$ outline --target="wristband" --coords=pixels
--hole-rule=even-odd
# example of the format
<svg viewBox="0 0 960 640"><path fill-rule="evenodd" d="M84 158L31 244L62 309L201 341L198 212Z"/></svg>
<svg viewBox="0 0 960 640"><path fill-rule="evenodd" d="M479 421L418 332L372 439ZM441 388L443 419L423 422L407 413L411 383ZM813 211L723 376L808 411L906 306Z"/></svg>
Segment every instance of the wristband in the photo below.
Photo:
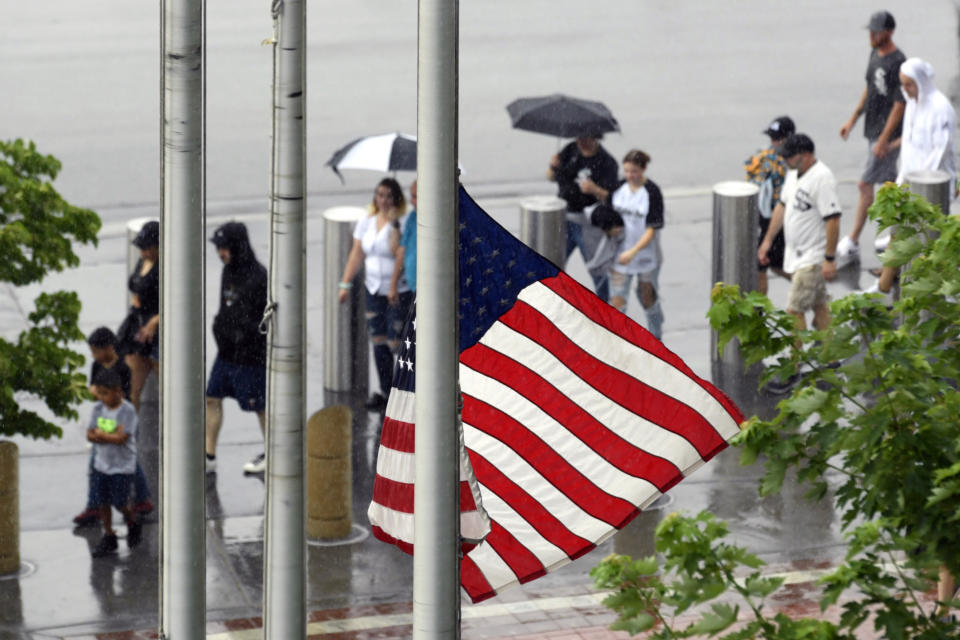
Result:
<svg viewBox="0 0 960 640"><path fill-rule="evenodd" d="M830 262L834 262L835 258L835 256L829 256L825 255L824 260Z"/></svg>
<svg viewBox="0 0 960 640"><path fill-rule="evenodd" d="M350 282L339 282L338 284L338 288L341 289L347 290L352 289L354 283Z"/></svg>

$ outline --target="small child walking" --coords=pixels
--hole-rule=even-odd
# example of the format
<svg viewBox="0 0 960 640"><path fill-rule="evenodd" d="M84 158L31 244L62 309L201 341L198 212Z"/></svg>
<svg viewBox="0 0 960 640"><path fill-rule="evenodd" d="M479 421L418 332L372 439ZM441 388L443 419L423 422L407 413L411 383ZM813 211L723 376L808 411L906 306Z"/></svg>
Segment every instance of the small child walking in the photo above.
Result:
<svg viewBox="0 0 960 640"><path fill-rule="evenodd" d="M117 339L113 331L106 327L99 327L90 334L87 340L93 362L90 374L90 391L95 394L93 381L100 370L114 370L119 374L123 397L130 400L131 371L128 366L119 356L116 349ZM133 511L144 515L153 511L154 507L150 500L151 496L145 473L138 461L133 481L134 495ZM99 510L95 504L92 484L88 482L88 499L84 510L73 518L73 523L79 527L91 526L100 522ZM93 471L93 455L91 451L89 470Z"/></svg>
<svg viewBox="0 0 960 640"><path fill-rule="evenodd" d="M129 503L130 490L137 464L136 439L138 420L133 404L124 399L120 375L112 369L103 369L97 372L93 380L94 391L98 401L93 409L87 431L87 440L93 443L94 457L93 469L90 478L94 496L104 529L104 535L91 554L96 558L116 553L118 546L117 536L112 526L112 506L123 513L127 528L127 546L132 549L139 544L141 537L141 526Z"/></svg>

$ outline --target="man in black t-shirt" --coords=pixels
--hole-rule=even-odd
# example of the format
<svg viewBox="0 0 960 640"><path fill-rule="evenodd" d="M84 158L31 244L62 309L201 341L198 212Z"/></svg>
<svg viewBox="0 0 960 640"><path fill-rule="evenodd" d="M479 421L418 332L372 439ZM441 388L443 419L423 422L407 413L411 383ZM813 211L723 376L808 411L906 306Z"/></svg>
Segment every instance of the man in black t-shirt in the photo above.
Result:
<svg viewBox="0 0 960 640"><path fill-rule="evenodd" d="M899 68L906 58L893 42L892 37L896 24L892 15L886 11L878 11L871 16L868 26L870 42L872 49L866 73L866 86L855 110L839 131L845 141L862 113L864 117L864 134L868 141L868 151L865 169L858 184L859 196L854 225L848 236L843 237L837 247L837 266L841 267L859 260L859 237L865 224L868 210L874 199L874 185L896 180L899 148L890 149L890 143L899 138L905 105L899 82Z"/></svg>
<svg viewBox="0 0 960 640"><path fill-rule="evenodd" d="M601 134L585 134L567 145L551 158L547 174L548 179L558 183L558 196L567 202L567 233L566 256L570 256L575 248L579 248L585 263L590 261L604 234L602 230L592 226L583 209L605 200L617 186L618 162L599 144ZM596 294L605 301L609 301L609 281L604 274L593 278Z"/></svg>

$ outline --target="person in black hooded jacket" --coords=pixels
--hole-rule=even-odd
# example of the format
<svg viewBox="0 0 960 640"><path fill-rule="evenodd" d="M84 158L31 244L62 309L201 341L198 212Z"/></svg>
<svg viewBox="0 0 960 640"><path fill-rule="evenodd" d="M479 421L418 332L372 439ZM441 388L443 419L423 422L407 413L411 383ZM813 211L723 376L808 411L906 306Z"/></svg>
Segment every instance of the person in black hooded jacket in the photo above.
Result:
<svg viewBox="0 0 960 640"><path fill-rule="evenodd" d="M250 244L246 226L238 222L228 222L219 227L211 238L224 265L221 282L220 306L213 324L213 332L218 351L208 382L206 393L206 472L213 473L216 469L216 446L222 422L222 401L224 397L234 397L243 411L255 411L263 432L265 419L266 369L266 335L260 332L259 327L267 302L267 270L257 260ZM265 455L261 453L243 467L245 473L258 473L265 471Z"/></svg>

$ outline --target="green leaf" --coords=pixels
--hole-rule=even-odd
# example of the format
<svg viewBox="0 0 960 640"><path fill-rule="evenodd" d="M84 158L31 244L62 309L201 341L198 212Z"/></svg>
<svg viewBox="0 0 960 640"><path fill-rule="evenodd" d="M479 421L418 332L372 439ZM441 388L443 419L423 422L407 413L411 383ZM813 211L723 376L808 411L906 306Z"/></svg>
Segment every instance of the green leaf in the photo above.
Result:
<svg viewBox="0 0 960 640"><path fill-rule="evenodd" d="M769 595L775 591L783 584L785 578L779 577L766 578L756 575L749 578L745 581L745 588L748 593L753 596L757 596L763 598Z"/></svg>
<svg viewBox="0 0 960 640"><path fill-rule="evenodd" d="M806 417L818 411L822 408L829 398L829 394L815 387L807 387L801 389L791 397L785 400L784 404L784 408L801 417Z"/></svg>
<svg viewBox="0 0 960 640"><path fill-rule="evenodd" d="M631 635L635 635L651 629L656 623L656 618L648 613L642 613L633 618L626 620L618 620L611 624L609 628L614 631L626 631Z"/></svg>
<svg viewBox="0 0 960 640"><path fill-rule="evenodd" d="M703 613L699 621L685 630L688 634L708 634L712 635L720 632L724 630L734 623L739 613L739 607L732 607L727 604L713 604L711 607L712 612Z"/></svg>
<svg viewBox="0 0 960 640"><path fill-rule="evenodd" d="M638 574L643 576L647 576L656 574L659 567L656 556L649 556L634 561L632 565L633 570Z"/></svg>

